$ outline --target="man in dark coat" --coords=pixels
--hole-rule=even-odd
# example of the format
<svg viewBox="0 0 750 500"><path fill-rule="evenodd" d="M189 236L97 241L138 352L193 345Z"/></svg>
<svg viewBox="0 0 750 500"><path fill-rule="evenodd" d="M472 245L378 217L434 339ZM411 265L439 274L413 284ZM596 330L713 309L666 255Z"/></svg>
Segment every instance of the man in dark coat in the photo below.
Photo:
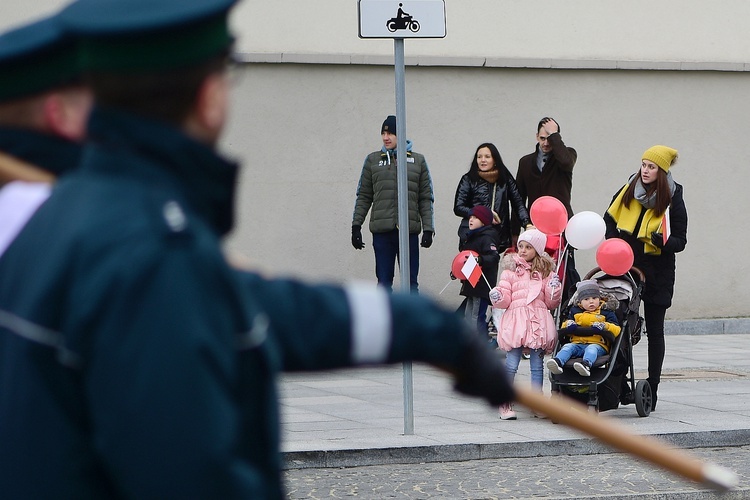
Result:
<svg viewBox="0 0 750 500"><path fill-rule="evenodd" d="M545 117L538 124L538 129L536 135L537 144L534 152L520 158L516 178L516 182L520 193L529 209L536 199L543 196L552 196L561 201L566 208L569 219L574 214L571 205L572 175L577 158L576 150L566 146L560 134L560 127L553 118ZM518 227L513 232L518 235Z"/></svg>
<svg viewBox="0 0 750 500"><path fill-rule="evenodd" d="M85 148L79 168L62 178L0 258L0 490L5 498L124 498L283 499L277 383L279 370L317 370L361 364L425 361L453 374L458 391L484 398L495 407L514 397L498 356L467 330L463 319L426 298L407 294L389 295L382 287L306 285L291 281L270 281L229 266L220 243L232 226L237 166L215 152L229 104L226 65L232 41L226 17L235 0L78 0L58 14L68 30L77 37L96 101L88 127L92 140Z"/></svg>
<svg viewBox="0 0 750 500"><path fill-rule="evenodd" d="M535 201L542 196L551 196L561 201L565 207L569 218L574 214L571 205L571 196L573 171L577 158L577 153L575 149L566 146L563 141L558 123L552 117L544 117L539 121L536 136L537 144L534 152L524 156L520 159L516 178L518 189L529 210ZM565 272L562 277L563 283L563 298L564 304L569 298L571 287L580 279L575 267L575 262L573 249L569 249ZM520 224L514 219L513 226L514 239L520 233Z"/></svg>

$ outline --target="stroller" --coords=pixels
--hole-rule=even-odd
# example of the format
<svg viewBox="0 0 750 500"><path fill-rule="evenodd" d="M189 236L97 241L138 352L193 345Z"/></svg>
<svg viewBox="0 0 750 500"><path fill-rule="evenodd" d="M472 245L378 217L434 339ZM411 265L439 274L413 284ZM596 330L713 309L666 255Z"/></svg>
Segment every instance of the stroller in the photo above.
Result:
<svg viewBox="0 0 750 500"><path fill-rule="evenodd" d="M604 411L617 408L620 403L625 404L635 403L636 410L639 416L644 417L648 416L652 408L651 389L646 380L636 382L634 372L632 351L633 347L640 339L643 320L639 313L641 295L645 282L644 274L637 268L633 267L623 276L612 276L605 274L598 267L588 272L584 279L597 279L602 294L609 304L616 302L615 313L621 326L621 333L616 338L609 331L578 327L575 331L575 336L601 335L606 339L611 347L608 354L598 357L592 367L590 377L582 377L572 367L575 362L581 362L583 358L571 358L563 368L563 374L549 374L552 391L560 393L586 404L593 411ZM553 355L557 354L562 346L570 341L570 333L564 329L559 329L557 343ZM563 311L568 312L577 299L573 295Z"/></svg>

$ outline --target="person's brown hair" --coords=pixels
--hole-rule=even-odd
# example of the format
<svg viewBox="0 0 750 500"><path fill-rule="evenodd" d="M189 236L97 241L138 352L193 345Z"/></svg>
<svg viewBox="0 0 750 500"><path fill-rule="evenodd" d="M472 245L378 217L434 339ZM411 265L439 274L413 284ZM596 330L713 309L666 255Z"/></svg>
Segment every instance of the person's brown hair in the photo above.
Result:
<svg viewBox="0 0 750 500"><path fill-rule="evenodd" d="M554 265L553 261L549 258L545 257L541 255L537 252L535 256L531 262L531 272L538 272L541 274L542 278L546 278L554 269Z"/></svg>
<svg viewBox="0 0 750 500"><path fill-rule="evenodd" d="M655 203L653 209L655 213L659 215L664 213L671 202L671 193L666 172L660 168L657 168L658 173L655 181L649 184L644 184L647 196L651 196L655 192ZM640 179L640 169L631 182L622 199L622 204L628 206L634 198L634 194L638 179Z"/></svg>

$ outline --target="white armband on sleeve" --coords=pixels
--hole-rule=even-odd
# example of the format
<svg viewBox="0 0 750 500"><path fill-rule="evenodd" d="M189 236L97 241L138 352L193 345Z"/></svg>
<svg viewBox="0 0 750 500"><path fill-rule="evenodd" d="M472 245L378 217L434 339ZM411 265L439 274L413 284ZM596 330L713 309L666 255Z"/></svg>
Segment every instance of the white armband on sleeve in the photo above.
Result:
<svg viewBox="0 0 750 500"><path fill-rule="evenodd" d="M349 304L351 316L351 359L356 363L363 364L384 362L387 358L392 336L392 320L388 294L384 288L367 283L354 283L344 286Z"/></svg>

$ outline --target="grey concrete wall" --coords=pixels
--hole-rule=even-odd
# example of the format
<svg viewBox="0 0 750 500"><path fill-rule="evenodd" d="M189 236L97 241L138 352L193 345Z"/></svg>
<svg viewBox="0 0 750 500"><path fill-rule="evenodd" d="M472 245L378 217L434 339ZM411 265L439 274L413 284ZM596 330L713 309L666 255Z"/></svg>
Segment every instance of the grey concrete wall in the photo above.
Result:
<svg viewBox="0 0 750 500"><path fill-rule="evenodd" d="M674 178L684 186L690 221L688 250L679 255L676 301L667 318L680 319L750 315L748 299L745 219L750 203L745 185L743 123L750 110L746 95L748 73L666 71L546 70L478 68L408 67L406 74L408 136L417 151L425 153L432 171L436 197L437 238L432 248L422 251L421 283L423 292L437 295L448 282L449 265L456 252L458 218L451 212L457 180L468 168L476 146L483 141L495 142L513 174L520 156L533 151L536 122L547 114L559 119L564 139L580 153L574 176L573 207L576 212L588 209L602 214L615 191L639 168L642 151L658 142L678 148L681 159L673 169ZM380 147L379 128L384 116L394 110L394 76L392 68L382 66L251 64L237 87L225 147L246 164L240 185L238 227L229 245L253 258L266 270L318 279L374 279L374 261L369 234L364 252L350 248L350 226L356 186L364 155ZM594 250L578 252L579 269L585 272L595 266ZM440 299L457 305L458 283L451 284Z"/></svg>
<svg viewBox="0 0 750 500"><path fill-rule="evenodd" d="M444 39L414 40L409 43L409 53L417 55L448 57L485 57L545 60L551 59L586 60L723 62L745 64L750 48L750 39L746 35L746 20L750 15L750 3L743 0L708 2L697 0L628 0L571 0L543 3L508 0L445 0L447 35ZM322 0L310 1L288 0L241 0L234 10L232 21L238 37L238 49L243 52L258 53L367 55L390 55L392 44L386 40L359 40L357 0ZM0 10L0 29L54 10L69 2L61 0L3 0ZM410 3L406 0L403 7L408 11Z"/></svg>
<svg viewBox="0 0 750 500"><path fill-rule="evenodd" d="M479 56L545 59L704 61L746 62L750 41L746 34L745 20L750 13L750 4L742 0L711 2L692 0L628 0L570 0L544 3L512 0L446 0L446 38L436 40L417 40L409 44L411 53L423 55L463 57ZM236 29L242 32L240 50L248 52L274 52L322 54L391 54L391 44L385 41L358 39L357 1L353 0L335 0L304 2L293 0L277 0L273 2L247 0L239 4L234 20ZM410 3L406 0L403 8L408 12ZM398 2L394 0L394 14Z"/></svg>
<svg viewBox="0 0 750 500"><path fill-rule="evenodd" d="M740 0L722 2L577 0L547 4L501 0L446 1L448 37L438 40L409 40L406 44L407 63L420 63L407 69L407 135L430 162L436 190L437 237L433 248L422 252L421 282L424 293L437 294L448 281L449 264L456 250L456 217L451 213L455 184L468 167L477 143L495 141L513 173L519 157L533 150L535 126L540 117L551 114L561 122L564 139L580 152L574 178L573 209L603 212L612 194L638 166L642 150L658 142L678 148L682 161L673 169L676 180L684 185L690 221L688 250L679 256L676 301L667 318L675 320L750 315L747 286L745 217L749 203L746 189L744 124L748 115L748 39L744 25L750 3ZM379 124L394 108L393 41L357 39L357 3L353 0L317 2L243 0L232 17L239 49L250 63L234 94L233 114L223 146L245 163L238 196L238 225L228 244L273 273L290 273L308 279L373 279L374 260L370 240L365 251L353 251L349 242L354 193L364 154L380 147ZM3 0L0 29L52 11L67 2L57 0ZM595 265L593 250L578 253L579 268L584 272ZM452 283L439 299L457 305L458 283Z"/></svg>

